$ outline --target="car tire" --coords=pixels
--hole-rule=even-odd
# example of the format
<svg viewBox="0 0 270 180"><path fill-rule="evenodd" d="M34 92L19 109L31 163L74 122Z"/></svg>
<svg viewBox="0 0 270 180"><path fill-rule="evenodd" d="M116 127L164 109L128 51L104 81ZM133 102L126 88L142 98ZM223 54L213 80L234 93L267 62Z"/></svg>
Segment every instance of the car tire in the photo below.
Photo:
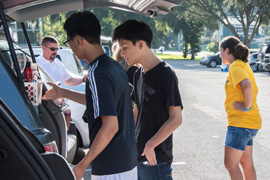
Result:
<svg viewBox="0 0 270 180"><path fill-rule="evenodd" d="M254 63L252 64L250 64L250 66L253 72L256 72L258 70L258 66Z"/></svg>
<svg viewBox="0 0 270 180"><path fill-rule="evenodd" d="M211 62L210 60L209 67L214 68L217 66L217 62L214 60L212 60Z"/></svg>

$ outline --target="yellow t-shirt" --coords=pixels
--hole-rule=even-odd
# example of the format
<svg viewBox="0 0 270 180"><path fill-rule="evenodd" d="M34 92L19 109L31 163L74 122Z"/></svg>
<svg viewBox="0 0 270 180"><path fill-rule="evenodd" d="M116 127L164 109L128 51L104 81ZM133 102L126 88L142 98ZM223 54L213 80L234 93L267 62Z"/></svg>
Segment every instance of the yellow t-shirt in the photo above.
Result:
<svg viewBox="0 0 270 180"><path fill-rule="evenodd" d="M225 83L226 100L225 101L225 109L227 113L228 122L228 126L240 127L254 129L260 129L262 124L262 119L256 102L257 98L258 88L256 84L254 75L248 63L246 63L241 60L235 60L230 66L226 82ZM236 101L244 102L240 84L239 84L243 79L248 79L251 81L253 97L252 106L251 110L247 112L242 112L234 109L233 104Z"/></svg>

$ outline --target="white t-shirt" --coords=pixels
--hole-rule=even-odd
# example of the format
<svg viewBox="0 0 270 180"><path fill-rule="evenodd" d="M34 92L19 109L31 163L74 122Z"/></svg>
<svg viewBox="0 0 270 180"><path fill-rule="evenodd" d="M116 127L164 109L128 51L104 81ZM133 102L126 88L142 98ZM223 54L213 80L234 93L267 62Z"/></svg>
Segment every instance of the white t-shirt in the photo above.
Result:
<svg viewBox="0 0 270 180"><path fill-rule="evenodd" d="M61 84L61 86L64 82L65 81L71 79L72 77L67 71L65 68L64 64L58 59L56 57L55 60L53 62L49 62L51 61L45 59L42 54L36 58L36 62L57 82L59 81Z"/></svg>

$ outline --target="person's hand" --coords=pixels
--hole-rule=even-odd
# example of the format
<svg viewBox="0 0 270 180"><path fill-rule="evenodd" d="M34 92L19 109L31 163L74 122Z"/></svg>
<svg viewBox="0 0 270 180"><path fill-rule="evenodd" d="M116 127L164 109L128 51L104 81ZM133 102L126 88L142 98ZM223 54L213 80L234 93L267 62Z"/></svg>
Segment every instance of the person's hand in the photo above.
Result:
<svg viewBox="0 0 270 180"><path fill-rule="evenodd" d="M146 158L149 163L149 165L155 165L157 164L156 155L154 149L154 148L149 147L147 143L142 154L140 155L142 156L146 156Z"/></svg>
<svg viewBox="0 0 270 180"><path fill-rule="evenodd" d="M53 83L47 82L48 86L49 85L53 87L45 93L41 99L44 100L56 99L61 97L60 91L60 87L57 85Z"/></svg>
<svg viewBox="0 0 270 180"><path fill-rule="evenodd" d="M242 102L237 101L233 103L234 109L237 110L244 112L246 112L244 109L245 106L243 102Z"/></svg>
<svg viewBox="0 0 270 180"><path fill-rule="evenodd" d="M76 180L80 180L84 177L83 176L85 169L81 167L80 168L80 163L74 167L73 168L72 170L75 176Z"/></svg>

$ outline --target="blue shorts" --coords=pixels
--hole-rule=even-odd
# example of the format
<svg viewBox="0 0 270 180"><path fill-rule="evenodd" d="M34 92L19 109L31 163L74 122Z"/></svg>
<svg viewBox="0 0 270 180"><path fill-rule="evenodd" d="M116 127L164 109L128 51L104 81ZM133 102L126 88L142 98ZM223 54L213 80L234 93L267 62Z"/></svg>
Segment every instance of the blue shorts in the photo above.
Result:
<svg viewBox="0 0 270 180"><path fill-rule="evenodd" d="M256 135L258 131L258 129L252 129L235 127L229 126L227 129L226 137L225 141L225 145L228 147L230 147L238 150L245 151L246 146L253 146L253 139Z"/></svg>
<svg viewBox="0 0 270 180"><path fill-rule="evenodd" d="M172 175L172 169L171 165L170 165L166 163L160 162L158 159L157 161L157 165L152 166L150 165L145 164L142 162L137 161L138 175L138 180L173 180Z"/></svg>

